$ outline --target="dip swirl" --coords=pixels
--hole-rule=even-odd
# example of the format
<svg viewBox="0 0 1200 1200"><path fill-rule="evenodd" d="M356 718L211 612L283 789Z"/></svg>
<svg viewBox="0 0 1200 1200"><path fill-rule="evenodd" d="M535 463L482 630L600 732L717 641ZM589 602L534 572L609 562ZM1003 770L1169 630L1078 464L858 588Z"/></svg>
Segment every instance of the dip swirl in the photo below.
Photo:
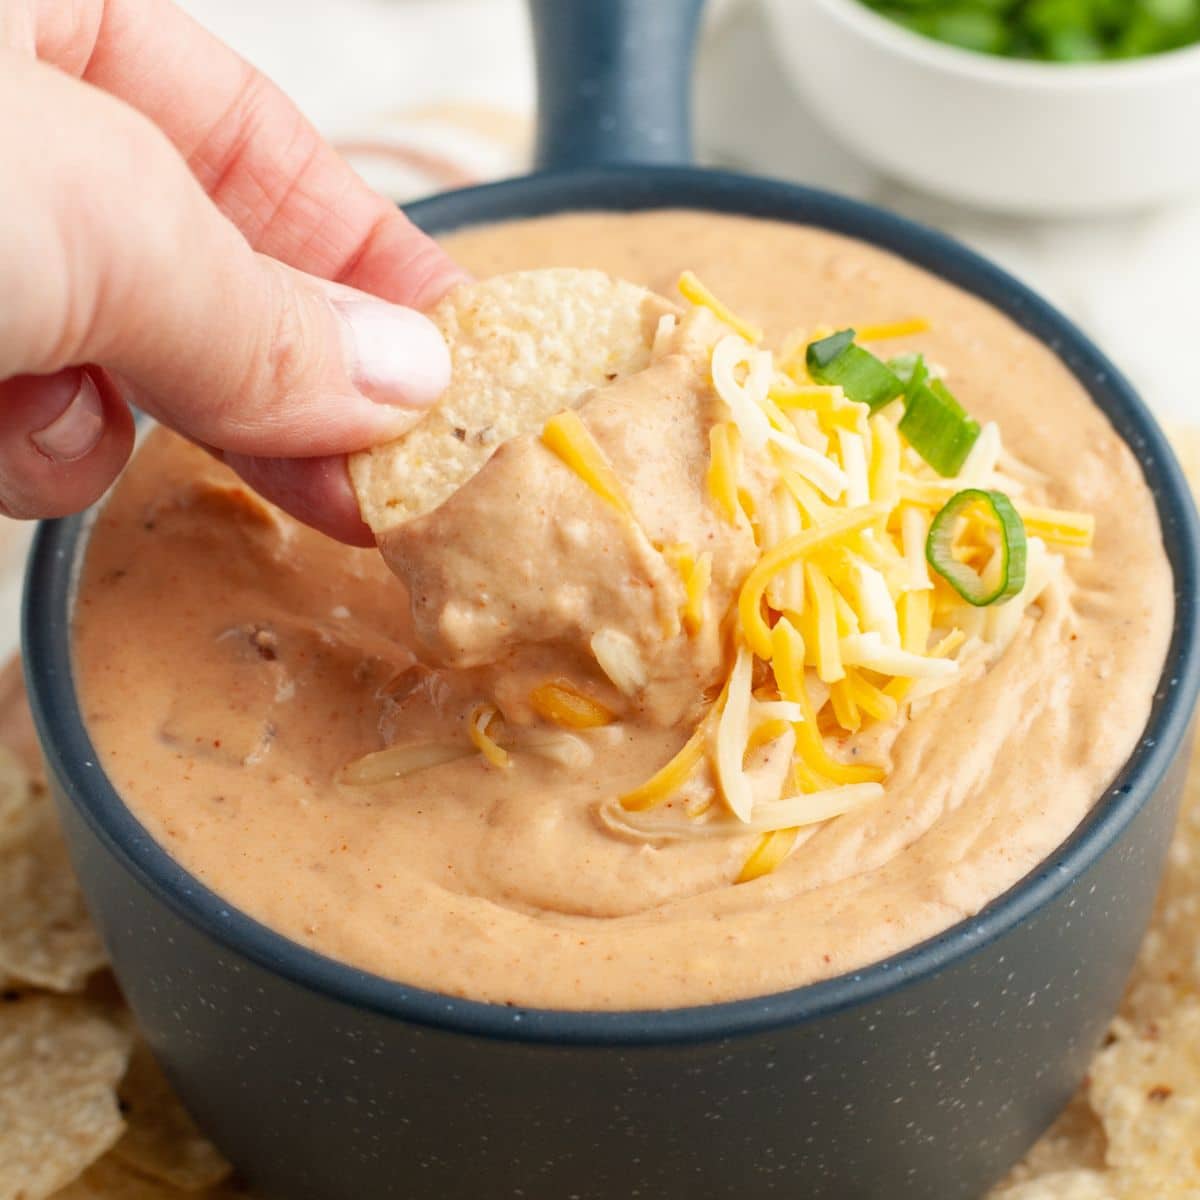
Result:
<svg viewBox="0 0 1200 1200"><path fill-rule="evenodd" d="M1049 481L1034 488L1038 503L1094 513L1098 532L1092 556L1070 558L1060 587L1049 589L998 660L970 684L935 694L886 746L890 767L884 798L809 831L775 873L731 887L756 837L650 842L615 836L595 815L605 798L636 788L678 750L695 718L694 691L667 688L658 712L580 733L591 761L569 770L531 749L509 773L470 753L398 782L348 788L337 780L345 763L422 730L433 738L462 721L460 682L489 655L448 676L418 662L407 597L375 555L335 545L263 506L201 452L154 431L96 521L75 614L76 672L86 718L106 770L137 816L184 866L249 914L310 947L410 984L497 1003L599 1009L677 1006L765 994L858 967L933 935L1003 892L1060 843L1089 809L1138 741L1161 668L1173 615L1170 576L1150 495L1130 452L1056 357L982 302L881 251L818 230L712 214L664 213L554 217L464 232L449 240L450 250L478 274L542 265L597 266L667 294L682 268L692 267L729 303L778 338L795 326L871 324L919 311L932 325L918 340L974 417L1000 422L1007 447ZM449 523L412 549L424 572L444 571L447 558L420 549L453 538ZM480 629L442 624L459 654L484 643ZM556 674L563 666L549 650L522 663L522 673ZM621 420L613 420L605 447L612 458L620 447ZM507 524L504 510L451 517ZM492 569L504 571L502 539Z"/></svg>

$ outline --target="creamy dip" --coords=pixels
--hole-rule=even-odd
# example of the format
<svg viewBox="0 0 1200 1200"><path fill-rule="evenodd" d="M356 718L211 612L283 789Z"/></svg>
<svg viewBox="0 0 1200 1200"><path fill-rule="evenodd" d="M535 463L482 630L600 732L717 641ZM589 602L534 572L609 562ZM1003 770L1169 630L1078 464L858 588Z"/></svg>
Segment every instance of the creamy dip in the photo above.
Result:
<svg viewBox="0 0 1200 1200"><path fill-rule="evenodd" d="M1070 558L1065 583L1044 599L986 675L936 695L893 742L885 798L816 828L772 875L733 886L755 836L649 844L616 836L596 818L597 802L641 783L676 751L691 731L684 721L632 720L583 734L595 756L581 772L517 750L517 770L500 772L475 754L390 784L351 788L336 779L345 763L396 741L411 720L464 724L453 683L417 664L407 595L376 554L334 544L261 503L204 453L159 430L150 435L104 508L91 535L75 616L75 668L85 716L105 770L137 816L178 861L233 904L297 942L387 977L450 994L500 1003L588 1010L689 1005L768 993L861 967L937 933L1003 892L1053 850L1079 822L1134 748L1148 715L1173 620L1171 579L1151 498L1132 455L1056 356L987 305L891 255L826 231L691 211L626 215L579 214L469 230L446 239L450 251L479 275L543 265L599 267L668 294L681 269L693 268L715 292L778 339L790 328L875 323L921 314L933 327L912 342L950 372L956 394L975 417L1000 421L1007 448L1052 479L1036 501L1096 515L1095 552ZM498 546L512 521L493 513Z"/></svg>

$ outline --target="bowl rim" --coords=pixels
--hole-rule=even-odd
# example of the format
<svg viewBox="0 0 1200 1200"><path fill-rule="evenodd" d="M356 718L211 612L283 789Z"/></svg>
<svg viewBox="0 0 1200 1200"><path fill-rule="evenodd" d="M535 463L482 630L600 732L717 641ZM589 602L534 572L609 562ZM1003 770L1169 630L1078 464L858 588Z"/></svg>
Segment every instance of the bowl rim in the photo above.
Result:
<svg viewBox="0 0 1200 1200"><path fill-rule="evenodd" d="M847 974L765 996L678 1008L605 1011L506 1006L440 994L372 974L299 945L241 912L176 863L133 816L101 769L73 689L69 619L90 514L41 523L28 562L22 617L23 658L31 708L52 778L101 844L152 896L224 949L292 982L348 1005L408 1022L477 1037L525 1042L609 1046L664 1045L722 1040L804 1023L870 1002L961 963L1011 931L1081 878L1115 842L1161 783L1185 742L1200 685L1200 525L1188 485L1163 433L1131 386L1086 336L1054 308L1006 272L944 234L863 202L779 181L688 167L611 166L542 174L444 194L408 207L414 222L434 232L552 212L686 208L789 220L860 238L922 266L993 304L1055 351L1086 388L1139 461L1153 493L1176 587L1173 633L1150 719L1127 763L1073 833L1041 863L977 914L906 950Z"/></svg>
<svg viewBox="0 0 1200 1200"><path fill-rule="evenodd" d="M1036 85L1051 90L1071 93L1105 86L1130 87L1176 77L1191 72L1200 72L1200 42L1163 52L1126 59L1073 63L1059 63L987 54L931 39L891 20L858 0L807 0L823 7L832 17L879 48L905 58L917 66L939 70L958 78L1020 88ZM769 6L782 24L788 20L782 9L790 0L774 0Z"/></svg>

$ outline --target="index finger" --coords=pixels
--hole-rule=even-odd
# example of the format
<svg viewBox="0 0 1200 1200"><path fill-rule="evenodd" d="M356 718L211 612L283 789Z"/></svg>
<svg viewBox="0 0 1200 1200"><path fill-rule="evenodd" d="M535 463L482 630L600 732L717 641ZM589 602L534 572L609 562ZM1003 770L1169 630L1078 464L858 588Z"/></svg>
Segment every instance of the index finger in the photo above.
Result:
<svg viewBox="0 0 1200 1200"><path fill-rule="evenodd" d="M390 202L370 189L272 82L167 0L88 0L69 6L54 0L30 0L34 8L34 40L38 56L126 101L151 119L174 143L211 197L257 250L297 268L417 308L427 307L462 275L449 257Z"/></svg>

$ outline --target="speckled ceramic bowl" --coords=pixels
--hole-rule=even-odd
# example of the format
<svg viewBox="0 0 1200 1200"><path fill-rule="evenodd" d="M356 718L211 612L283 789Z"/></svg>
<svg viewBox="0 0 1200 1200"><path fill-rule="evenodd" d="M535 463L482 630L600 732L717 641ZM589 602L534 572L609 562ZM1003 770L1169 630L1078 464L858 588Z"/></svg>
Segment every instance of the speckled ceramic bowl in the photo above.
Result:
<svg viewBox="0 0 1200 1200"><path fill-rule="evenodd" d="M1004 273L944 237L867 206L799 187L682 167L578 164L686 158L684 75L697 0L538 0L545 161L573 168L424 201L410 211L429 230L564 210L689 206L814 224L885 246L984 298L1055 349L1131 446L1154 493L1175 578L1177 615L1167 665L1146 732L1131 760L1074 835L1034 872L977 916L894 958L829 982L743 1002L661 1011L598 1013L522 1010L449 998L374 977L303 949L234 910L177 865L126 809L98 764L73 691L70 646L72 592L88 529L87 517L44 524L31 558L23 626L29 691L75 862L124 989L147 1036L196 1117L261 1193L276 1200L499 1200L694 1200L725 1196L974 1200L1032 1143L1074 1089L1117 1001L1148 917L1177 807L1200 668L1197 610L1197 521L1187 488L1159 429L1115 369L1070 323Z"/></svg>

